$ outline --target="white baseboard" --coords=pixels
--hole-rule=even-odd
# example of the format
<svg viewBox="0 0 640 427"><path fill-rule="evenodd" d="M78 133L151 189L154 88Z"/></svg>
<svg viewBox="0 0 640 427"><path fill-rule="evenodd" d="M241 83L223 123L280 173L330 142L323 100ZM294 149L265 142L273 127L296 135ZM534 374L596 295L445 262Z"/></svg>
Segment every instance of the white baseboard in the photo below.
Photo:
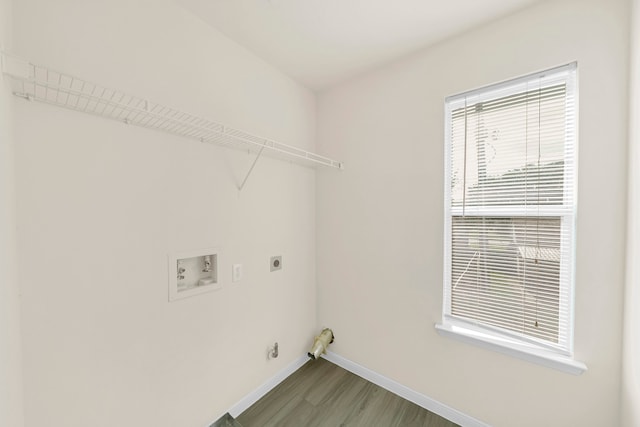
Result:
<svg viewBox="0 0 640 427"><path fill-rule="evenodd" d="M354 362L329 351L321 357L395 394L447 419L464 427L490 427L489 425L439 402ZM290 364L241 400L227 411L235 418L251 406L281 382L305 364L310 359L305 355L295 360Z"/></svg>
<svg viewBox="0 0 640 427"><path fill-rule="evenodd" d="M305 355L297 359L260 386L255 390L241 400L228 410L228 413L235 418L251 406L276 386L306 363L310 359Z"/></svg>
<svg viewBox="0 0 640 427"><path fill-rule="evenodd" d="M422 407L451 421L464 427L490 427L489 425L417 392L401 384L347 359L332 352L327 352L323 357L329 361L393 393Z"/></svg>

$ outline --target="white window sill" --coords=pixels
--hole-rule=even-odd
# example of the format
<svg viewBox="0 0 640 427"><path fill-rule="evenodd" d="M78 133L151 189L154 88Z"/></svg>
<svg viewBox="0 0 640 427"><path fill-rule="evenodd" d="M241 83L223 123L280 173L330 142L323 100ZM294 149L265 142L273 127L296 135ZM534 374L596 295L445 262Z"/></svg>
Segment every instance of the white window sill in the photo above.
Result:
<svg viewBox="0 0 640 427"><path fill-rule="evenodd" d="M440 335L451 338L487 349L518 358L575 375L579 375L587 370L587 366L583 363L575 360L568 356L563 355L546 348L533 344L520 341L507 337L503 337L496 335L477 331L471 328L454 324L448 322L435 325L437 331Z"/></svg>

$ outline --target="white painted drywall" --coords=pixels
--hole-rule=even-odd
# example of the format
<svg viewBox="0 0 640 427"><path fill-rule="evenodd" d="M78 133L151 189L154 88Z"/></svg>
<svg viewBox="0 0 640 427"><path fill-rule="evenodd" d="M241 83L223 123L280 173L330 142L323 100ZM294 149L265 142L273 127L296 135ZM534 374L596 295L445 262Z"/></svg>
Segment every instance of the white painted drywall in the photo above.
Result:
<svg viewBox="0 0 640 427"><path fill-rule="evenodd" d="M21 427L23 423L21 346L20 331L20 300L18 284L16 276L15 191L14 158L14 142L12 128L12 98L9 84L4 77L0 75L0 426ZM11 48L12 37L12 22L11 18L12 6L11 0L0 0L0 50Z"/></svg>
<svg viewBox="0 0 640 427"><path fill-rule="evenodd" d="M425 395L496 427L619 425L621 341L625 253L627 117L629 10L626 0L561 0L545 2L464 34L318 95L318 150L331 153L346 163L343 174L317 174L317 251L319 324L331 326L337 335L331 350ZM444 97L467 90L577 60L579 65L579 208L577 230L575 356L588 365L589 370L578 377L438 336L434 328L442 313L443 225L443 160Z"/></svg>
<svg viewBox="0 0 640 427"><path fill-rule="evenodd" d="M22 320L26 427L206 426L258 386L305 353L316 333L315 288L315 173L309 168L265 157L258 162L241 195L236 188L252 163L254 156L47 105L15 99L15 119L19 273L22 290ZM315 96L169 0L54 1L24 0L14 2L14 53L38 63L292 145L313 150L315 134ZM167 254L210 247L221 248L219 276L223 290L168 303ZM231 266L236 262L244 265L243 281L231 283ZM283 270L269 273L269 256L283 255ZM267 361L267 347L279 341L280 358Z"/></svg>
<svg viewBox="0 0 640 427"><path fill-rule="evenodd" d="M629 113L628 196L627 225L627 273L625 293L624 318L623 353L621 395L621 425L625 427L634 427L640 425L640 339L638 335L640 331L640 266L638 262L640 255L640 170L640 121L638 117L640 110L640 1L633 0L631 12L630 86L629 91L630 109Z"/></svg>

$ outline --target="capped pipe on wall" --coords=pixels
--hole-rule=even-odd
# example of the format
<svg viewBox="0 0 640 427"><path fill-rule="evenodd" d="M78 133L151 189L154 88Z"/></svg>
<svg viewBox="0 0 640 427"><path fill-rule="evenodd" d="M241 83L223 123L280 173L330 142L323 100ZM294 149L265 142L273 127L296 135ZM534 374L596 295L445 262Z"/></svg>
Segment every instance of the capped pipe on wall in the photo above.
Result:
<svg viewBox="0 0 640 427"><path fill-rule="evenodd" d="M316 359L326 352L328 345L334 341L334 335L331 329L325 328L315 339L314 343L310 352L308 352L308 356L312 359Z"/></svg>

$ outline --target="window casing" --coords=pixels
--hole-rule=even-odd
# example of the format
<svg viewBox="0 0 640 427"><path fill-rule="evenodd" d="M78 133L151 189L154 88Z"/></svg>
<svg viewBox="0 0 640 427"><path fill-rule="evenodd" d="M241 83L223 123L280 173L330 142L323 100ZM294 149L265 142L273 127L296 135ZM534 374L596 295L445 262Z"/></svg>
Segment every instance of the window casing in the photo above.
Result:
<svg viewBox="0 0 640 427"><path fill-rule="evenodd" d="M576 66L574 62L568 65L447 98L445 125L446 136L444 309L440 330L465 334L529 352L571 359L573 351L573 309L574 237L576 206L577 113Z"/></svg>

